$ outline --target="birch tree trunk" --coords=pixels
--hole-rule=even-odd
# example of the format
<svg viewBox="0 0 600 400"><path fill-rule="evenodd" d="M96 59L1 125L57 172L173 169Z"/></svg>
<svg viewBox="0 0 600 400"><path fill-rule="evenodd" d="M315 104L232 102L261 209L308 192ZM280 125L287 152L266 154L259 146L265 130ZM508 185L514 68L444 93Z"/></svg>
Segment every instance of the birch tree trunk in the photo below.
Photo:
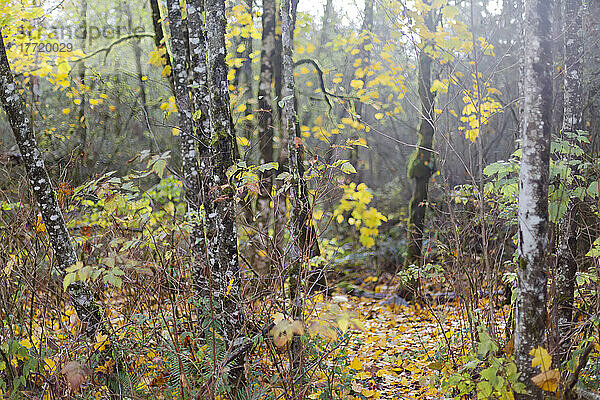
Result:
<svg viewBox="0 0 600 400"><path fill-rule="evenodd" d="M573 317L573 308L575 277L577 270L576 256L577 252L577 220L575 199L568 199L568 206L564 221L560 226L557 260L556 284L557 290L556 315L556 334L555 343L557 347L555 351L555 361L559 363L566 360L571 342L568 338ZM563 103L564 107L562 128L563 134L573 133L582 128L583 95L581 82L582 78L583 43L582 24L582 0L564 0L563 28L564 36L564 72ZM566 162L572 161L567 158Z"/></svg>
<svg viewBox="0 0 600 400"><path fill-rule="evenodd" d="M215 241L209 237L207 245L217 250L217 258L210 261L213 306L216 320L222 325L222 334L230 348L232 363L230 375L235 386L241 384L244 377L243 363L246 343L242 331L244 320L243 308L241 298L241 288L235 219L234 189L229 183L226 174L227 169L233 165L234 157L235 136L230 109L227 73L225 36L226 20L224 0L205 0L208 85L210 94L210 118L212 133L211 157L214 185L210 190L211 213L207 215L207 219L215 219L217 226Z"/></svg>
<svg viewBox="0 0 600 400"><path fill-rule="evenodd" d="M548 192L552 89L551 70L551 4L546 0L526 0L524 4L524 99L521 130L522 152L519 191L519 256L516 310L515 315L515 359L521 375L519 379L526 385L529 395L519 395L518 398L530 398L543 399L543 392L530 379L539 373L538 368L531 367L531 357L528 353L534 348L544 345L544 338L546 314L546 294L547 278L546 274L548 241Z"/></svg>
<svg viewBox="0 0 600 400"><path fill-rule="evenodd" d="M406 267L412 264L421 265L423 235L425 223L426 204L428 196L428 184L435 167L432 153L434 130L434 114L433 110L434 102L434 95L431 91L431 72L432 60L426 51L426 47L432 44L425 43L419 53L418 68L418 92L421 105L421 112L418 130L418 139L416 147L409 161L407 176L414 180L413 192L409 204L409 216L407 230L407 256L405 262ZM435 31L434 15L428 14L425 19L429 31ZM416 282L412 282L409 286L409 291L416 289Z"/></svg>
<svg viewBox="0 0 600 400"><path fill-rule="evenodd" d="M7 116L25 165L30 186L42 217L54 256L54 265L55 271L60 277L64 277L66 269L77 262L77 257L59 205L41 154L38 148L32 125L27 115L26 108L13 77L0 30L0 99ZM70 299L85 330L86 335L90 340L94 340L97 332L101 329L101 312L88 287L81 282L74 282L67 287Z"/></svg>

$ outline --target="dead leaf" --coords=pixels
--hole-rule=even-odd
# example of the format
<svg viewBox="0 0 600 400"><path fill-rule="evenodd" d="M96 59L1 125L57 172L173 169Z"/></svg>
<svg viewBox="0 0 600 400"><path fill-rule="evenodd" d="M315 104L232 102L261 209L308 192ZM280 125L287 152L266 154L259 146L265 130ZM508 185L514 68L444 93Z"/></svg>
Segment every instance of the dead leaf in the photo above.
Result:
<svg viewBox="0 0 600 400"><path fill-rule="evenodd" d="M71 389L76 392L78 391L88 375L91 373L88 367L84 366L76 361L70 361L62 368L61 373L65 375L68 384Z"/></svg>
<svg viewBox="0 0 600 400"><path fill-rule="evenodd" d="M560 378L560 372L556 368L551 370L545 371L535 376L531 379L537 386L546 391L552 392L556 392Z"/></svg>

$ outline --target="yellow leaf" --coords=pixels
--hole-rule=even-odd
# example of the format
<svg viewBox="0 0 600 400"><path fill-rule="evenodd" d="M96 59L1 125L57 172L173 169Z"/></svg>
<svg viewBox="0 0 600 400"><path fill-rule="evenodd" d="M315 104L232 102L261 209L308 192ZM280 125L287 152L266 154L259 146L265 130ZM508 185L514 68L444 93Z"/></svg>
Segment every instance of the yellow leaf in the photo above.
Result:
<svg viewBox="0 0 600 400"><path fill-rule="evenodd" d="M560 378L560 373L556 368L551 370L545 371L531 378L534 384L535 384L542 389L546 391L552 392L556 392Z"/></svg>
<svg viewBox="0 0 600 400"><path fill-rule="evenodd" d="M350 84L351 87L355 89L361 89L363 87L364 83L362 80L352 80Z"/></svg>
<svg viewBox="0 0 600 400"><path fill-rule="evenodd" d="M234 281L233 277L229 282L228 285L226 292L225 296L226 295L227 297L230 293L232 289Z"/></svg>
<svg viewBox="0 0 600 400"><path fill-rule="evenodd" d="M538 347L533 349L528 353L533 357L532 362L532 367L540 366L541 372L545 372L550 370L552 362L552 359L548 352L544 347Z"/></svg>
<svg viewBox="0 0 600 400"><path fill-rule="evenodd" d="M96 334L96 342L94 345L94 351L98 351L100 352L105 349L106 345L109 343L108 336L101 333Z"/></svg>
<svg viewBox="0 0 600 400"><path fill-rule="evenodd" d="M166 77L170 75L172 69L170 65L166 65L163 69L161 73L162 78L163 77Z"/></svg>
<svg viewBox="0 0 600 400"><path fill-rule="evenodd" d="M350 366L350 368L356 370L361 370L362 368L362 364L358 357L356 357L351 361Z"/></svg>
<svg viewBox="0 0 600 400"><path fill-rule="evenodd" d="M250 145L250 141L245 137L240 137L242 136L238 137L237 136L237 141L240 146L248 146Z"/></svg>
<svg viewBox="0 0 600 400"><path fill-rule="evenodd" d="M377 120L381 120L384 116L384 114L382 113L377 113L376 112L375 117Z"/></svg>
<svg viewBox="0 0 600 400"><path fill-rule="evenodd" d="M364 397L370 398L376 395L377 393L376 391L368 389L363 389L361 393Z"/></svg>
<svg viewBox="0 0 600 400"><path fill-rule="evenodd" d="M315 47L312 43L308 43L310 44L307 44L306 49L305 48L306 52L307 53L311 53L315 51Z"/></svg>
<svg viewBox="0 0 600 400"><path fill-rule="evenodd" d="M99 104L100 101L97 99L90 99L89 102L91 105L95 105Z"/></svg>
<svg viewBox="0 0 600 400"><path fill-rule="evenodd" d="M64 115L68 115L70 112L71 111L70 108L64 108L63 107L62 112Z"/></svg>
<svg viewBox="0 0 600 400"><path fill-rule="evenodd" d="M179 136L181 132L178 128L174 127L173 129L172 127L172 135L175 136Z"/></svg>
<svg viewBox="0 0 600 400"><path fill-rule="evenodd" d="M44 368L49 374L50 375L54 374L57 370L57 366L56 361L50 358L45 358L44 361Z"/></svg>

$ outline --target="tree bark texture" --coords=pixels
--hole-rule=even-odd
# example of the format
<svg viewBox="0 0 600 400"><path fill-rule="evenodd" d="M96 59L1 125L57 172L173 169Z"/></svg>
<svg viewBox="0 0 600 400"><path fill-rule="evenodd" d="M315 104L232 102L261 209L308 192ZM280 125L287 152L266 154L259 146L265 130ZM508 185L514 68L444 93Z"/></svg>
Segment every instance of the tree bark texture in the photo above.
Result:
<svg viewBox="0 0 600 400"><path fill-rule="evenodd" d="M526 0L524 4L524 99L521 130L522 152L519 188L519 264L517 270L517 296L515 316L515 359L520 372L520 379L525 385L530 395L519 395L518 398L534 398L543 399L543 392L530 379L539 373L538 369L531 366L530 351L539 346L544 346L544 338L546 315L546 292L547 278L546 274L548 241L548 190L551 125L552 82L551 77L551 4L546 0Z"/></svg>
<svg viewBox="0 0 600 400"><path fill-rule="evenodd" d="M179 118L180 146L182 161L182 175L187 207L187 219L191 226L192 276L194 289L199 298L206 298L209 293L206 269L205 258L209 250L206 245L204 227L201 218L204 195L203 187L201 180L203 176L200 172L197 140L199 136L194 119L196 102L192 103L188 86L189 79L188 74L190 63L192 59L198 63L202 59L196 55L197 47L201 41L197 36L201 36L201 28L189 26L189 37L185 38L186 30L183 26L181 7L179 0L167 0L167 9L170 25L170 32L172 63L172 75L175 99ZM197 15L191 1L188 10L188 23L193 20L192 15ZM192 63L192 72L197 79L196 71L201 68L198 64ZM210 168L204 167L205 176L210 176Z"/></svg>
<svg viewBox="0 0 600 400"><path fill-rule="evenodd" d="M573 307L575 278L577 270L576 256L577 252L577 232L578 228L575 199L568 199L567 211L559 230L556 279L557 296L556 309L556 324L557 330L555 360L559 363L566 360L571 342L569 338L570 329L573 317ZM563 99L564 108L562 128L563 134L576 132L582 128L583 93L582 88L583 33L582 28L582 0L565 0L563 22L564 44L563 52L564 56ZM572 161L566 158L566 162Z"/></svg>
<svg viewBox="0 0 600 400"><path fill-rule="evenodd" d="M300 280L303 262L307 260L306 256L302 258L301 249L301 222L302 207L301 200L304 181L299 169L299 160L298 149L302 144L302 139L297 137L297 113L294 95L295 85L293 72L294 68L293 57L293 40L292 11L291 0L283 0L281 8L282 30L282 72L283 78L282 97L283 101L282 120L283 135L288 138L288 158L289 172L291 176L290 195L290 233L287 253L289 264L289 285L291 309L290 313L292 318L302 320L302 311L303 307L300 289ZM291 344L291 364L294 371L293 376L302 373L302 350L301 343L298 337L294 337Z"/></svg>
<svg viewBox="0 0 600 400"><path fill-rule="evenodd" d="M26 169L30 186L42 217L55 258L54 267L60 277L64 277L66 269L77 262L77 257L59 205L41 154L39 150L31 122L28 118L25 105L19 93L11 71L5 48L3 38L0 42L0 99L12 129ZM91 292L87 286L81 282L73 282L68 288L70 299L85 329L85 333L89 339L94 340L97 332L101 329L101 314ZM0 30L0 39L2 34Z"/></svg>
<svg viewBox="0 0 600 400"><path fill-rule="evenodd" d="M225 4L224 0L206 0L205 11L208 83L210 95L210 120L212 129L211 148L212 172L213 186L210 191L211 213L207 215L208 219L215 219L217 226L216 243L207 243L207 246L213 246L217 251L216 260L210 260L213 304L215 316L222 327L222 334L229 345L235 347L237 338L241 340L244 318L241 300L241 288L235 219L234 189L228 182L226 170L234 164L235 137L230 109L229 93L227 77L228 69L226 62L225 30L226 26ZM243 353L233 360L230 376L239 383L243 378Z"/></svg>

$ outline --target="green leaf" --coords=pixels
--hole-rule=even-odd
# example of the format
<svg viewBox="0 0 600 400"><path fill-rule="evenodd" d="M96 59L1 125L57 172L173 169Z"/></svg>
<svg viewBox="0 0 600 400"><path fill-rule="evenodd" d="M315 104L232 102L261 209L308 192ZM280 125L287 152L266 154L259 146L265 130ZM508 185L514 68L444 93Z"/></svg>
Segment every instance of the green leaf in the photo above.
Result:
<svg viewBox="0 0 600 400"><path fill-rule="evenodd" d="M282 108L284 107L285 101L293 98L293 95L289 95L284 97L280 100L278 102L279 107Z"/></svg>
<svg viewBox="0 0 600 400"><path fill-rule="evenodd" d="M154 172L162 179L167 162L165 159L158 159L153 163L152 167L152 171Z"/></svg>
<svg viewBox="0 0 600 400"><path fill-rule="evenodd" d="M591 182L587 189L587 194L592 197L594 198L598 197L599 189L598 181L593 181L595 182Z"/></svg>
<svg viewBox="0 0 600 400"><path fill-rule="evenodd" d="M347 174L352 174L357 172L353 165L350 162L346 161L340 167L341 171Z"/></svg>
<svg viewBox="0 0 600 400"><path fill-rule="evenodd" d="M259 171L262 172L269 170L275 169L275 170L279 169L279 163L277 162L271 162L260 165L258 168Z"/></svg>
<svg viewBox="0 0 600 400"><path fill-rule="evenodd" d="M479 333L479 341L480 341L478 349L478 353L484 356L491 352L492 353L497 352L498 348L497 344L492 340L487 331L481 330Z"/></svg>
<svg viewBox="0 0 600 400"><path fill-rule="evenodd" d="M477 384L477 395L478 399L489 399L493 391L493 388L491 384L487 381L482 381Z"/></svg>
<svg viewBox="0 0 600 400"><path fill-rule="evenodd" d="M66 291L69 285L74 282L76 281L76 277L77 277L76 273L72 272L67 274L66 274L63 280L63 289Z"/></svg>

